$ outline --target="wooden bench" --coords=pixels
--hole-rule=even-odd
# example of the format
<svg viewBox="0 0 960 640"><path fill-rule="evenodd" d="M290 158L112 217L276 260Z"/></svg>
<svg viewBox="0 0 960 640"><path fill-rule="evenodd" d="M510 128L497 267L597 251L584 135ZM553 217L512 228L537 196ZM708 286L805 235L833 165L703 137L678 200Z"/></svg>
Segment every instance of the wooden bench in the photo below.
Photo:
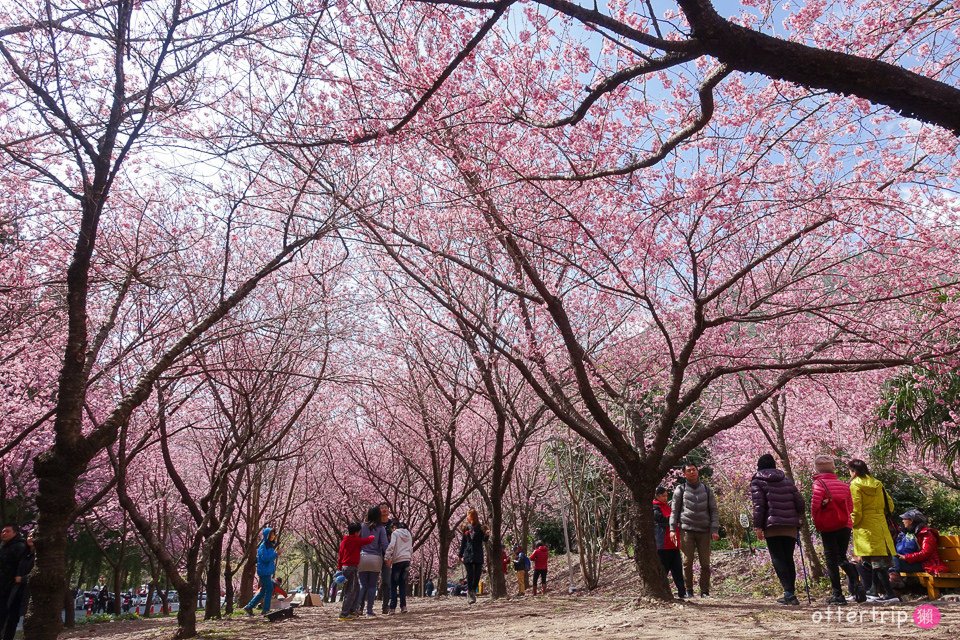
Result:
<svg viewBox="0 0 960 640"><path fill-rule="evenodd" d="M938 553L941 561L948 566L948 571L935 576L925 572L913 573L901 573L901 576L917 578L922 586L926 588L929 600L937 600L940 596L940 590L944 588L960 588L960 536L939 535Z"/></svg>

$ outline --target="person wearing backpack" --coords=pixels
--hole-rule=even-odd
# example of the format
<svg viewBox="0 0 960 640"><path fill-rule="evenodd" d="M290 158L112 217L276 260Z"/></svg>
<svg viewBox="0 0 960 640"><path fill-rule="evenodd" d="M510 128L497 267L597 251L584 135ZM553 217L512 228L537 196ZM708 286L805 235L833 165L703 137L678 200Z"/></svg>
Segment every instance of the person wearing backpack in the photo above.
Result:
<svg viewBox="0 0 960 640"><path fill-rule="evenodd" d="M840 570L847 574L849 594L860 604L866 600L865 592L855 564L848 559L847 554L852 533L852 518L853 504L849 486L837 478L835 463L832 457L823 455L815 458L815 473L813 483L811 510L814 526L820 532L828 574L831 584L832 595L827 601L827 605L846 605L847 601L842 592Z"/></svg>
<svg viewBox="0 0 960 640"><path fill-rule="evenodd" d="M891 585L898 590L905 586L901 573L917 573L924 572L934 575L947 571L949 567L940 559L938 550L939 538L938 531L928 526L927 517L917 509L911 509L900 515L903 526L903 530L896 542L896 555L893 560L894 565L890 572Z"/></svg>
<svg viewBox="0 0 960 640"><path fill-rule="evenodd" d="M518 544L514 546L513 553L514 561L513 566L516 573L518 588L518 596L525 596L527 574L531 567L531 562L522 546Z"/></svg>
<svg viewBox="0 0 960 640"><path fill-rule="evenodd" d="M684 559L684 572L685 590L687 597L693 597L693 564L695 557L699 558L700 568L700 593L702 598L710 598L710 540L719 540L719 522L716 501L713 491L699 479L699 470L696 464L689 462L684 465L683 472L685 480L674 491L670 523L670 530L681 529L681 548Z"/></svg>

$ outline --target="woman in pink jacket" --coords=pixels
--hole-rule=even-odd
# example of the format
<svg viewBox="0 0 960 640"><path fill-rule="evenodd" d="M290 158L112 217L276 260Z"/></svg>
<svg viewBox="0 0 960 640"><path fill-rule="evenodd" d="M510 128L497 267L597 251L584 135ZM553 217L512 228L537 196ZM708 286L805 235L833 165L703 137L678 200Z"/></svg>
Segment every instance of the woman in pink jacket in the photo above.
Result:
<svg viewBox="0 0 960 640"><path fill-rule="evenodd" d="M827 601L827 605L845 605L847 601L842 593L840 569L847 575L850 595L858 602L864 602L867 598L855 564L848 559L848 550L852 532L852 519L853 503L849 486L844 482L837 478L835 462L832 457L823 455L816 458L812 489L811 513L814 525L821 535L828 574L831 582L832 594Z"/></svg>

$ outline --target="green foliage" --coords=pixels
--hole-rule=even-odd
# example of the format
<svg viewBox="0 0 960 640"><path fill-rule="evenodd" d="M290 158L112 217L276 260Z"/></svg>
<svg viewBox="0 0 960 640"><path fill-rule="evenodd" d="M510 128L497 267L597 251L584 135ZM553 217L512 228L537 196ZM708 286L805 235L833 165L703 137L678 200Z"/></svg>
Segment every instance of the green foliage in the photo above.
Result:
<svg viewBox="0 0 960 640"><path fill-rule="evenodd" d="M877 437L873 455L879 460L890 461L905 450L905 439L909 439L923 456L935 457L948 467L955 465L960 459L960 431L950 415L960 413L960 374L955 372L937 373L921 367L914 367L909 371L892 379L887 385L877 412L879 419L873 428Z"/></svg>
<svg viewBox="0 0 960 640"><path fill-rule="evenodd" d="M911 508L917 508L927 516L932 526L942 530L960 528L960 493L922 476L906 475L894 469L876 469L875 476L882 482L894 501L897 515Z"/></svg>
<svg viewBox="0 0 960 640"><path fill-rule="evenodd" d="M548 547L553 554L560 554L565 552L565 546L563 534L562 519L553 517L541 515L536 530L535 540L542 540ZM571 541L571 546L575 547L575 536L572 527L568 531Z"/></svg>
<svg viewBox="0 0 960 640"><path fill-rule="evenodd" d="M111 622L138 620L142 618L139 615L133 612L117 615L104 613L94 614L77 618L76 624L80 625L91 624L97 624Z"/></svg>

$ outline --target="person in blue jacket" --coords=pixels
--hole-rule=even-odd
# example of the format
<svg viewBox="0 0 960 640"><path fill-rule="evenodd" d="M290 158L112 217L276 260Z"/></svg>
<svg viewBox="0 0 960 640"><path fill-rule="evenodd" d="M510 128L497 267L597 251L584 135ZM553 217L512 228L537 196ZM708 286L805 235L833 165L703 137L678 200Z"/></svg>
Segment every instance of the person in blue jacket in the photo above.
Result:
<svg viewBox="0 0 960 640"><path fill-rule="evenodd" d="M278 554L276 550L276 535L272 528L268 526L262 530L263 539L258 548L257 555L257 572L261 588L244 609L248 615L253 615L253 608L262 602L262 610L265 614L270 610L271 598L274 586L274 576L276 569L276 561Z"/></svg>

